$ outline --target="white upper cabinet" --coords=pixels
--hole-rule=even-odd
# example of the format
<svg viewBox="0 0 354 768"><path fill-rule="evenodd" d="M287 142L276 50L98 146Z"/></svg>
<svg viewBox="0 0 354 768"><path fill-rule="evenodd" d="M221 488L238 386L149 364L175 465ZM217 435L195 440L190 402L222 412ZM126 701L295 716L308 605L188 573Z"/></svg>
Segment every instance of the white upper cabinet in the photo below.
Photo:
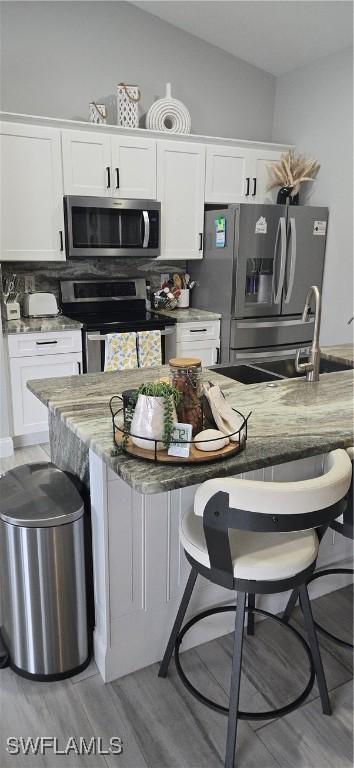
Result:
<svg viewBox="0 0 354 768"><path fill-rule="evenodd" d="M201 144L178 141L159 141L157 148L157 197L161 204L161 259L173 261L179 259L188 260L202 258L203 253L205 171L205 146Z"/></svg>
<svg viewBox="0 0 354 768"><path fill-rule="evenodd" d="M66 195L119 197L130 199L156 199L156 142L150 139L110 135L97 132L73 131L62 131L63 162L64 174L64 190Z"/></svg>
<svg viewBox="0 0 354 768"><path fill-rule="evenodd" d="M33 125L26 125L3 122L0 127L1 135L1 156L2 160L1 179L1 249L0 260L36 261L41 260L65 260L64 241L63 196L60 136L60 130Z"/></svg>
<svg viewBox="0 0 354 768"><path fill-rule="evenodd" d="M150 139L119 136L111 136L112 160L112 195L118 197L129 199L156 199L156 142Z"/></svg>
<svg viewBox="0 0 354 768"><path fill-rule="evenodd" d="M250 152L244 149L225 146L207 145L206 152L206 171L205 202L210 203L237 203L244 199L247 188L247 183L246 179ZM251 182L248 181L248 188Z"/></svg>
<svg viewBox="0 0 354 768"><path fill-rule="evenodd" d="M112 196L111 145L109 135L101 133L65 130L62 134L63 168L64 174L64 191L66 195L89 196Z"/></svg>
<svg viewBox="0 0 354 768"><path fill-rule="evenodd" d="M275 194L274 191L267 191L267 185L269 180L268 167L271 163L279 160L281 156L282 152L267 149L263 150L258 149L256 150L250 150L251 160L250 177L250 200L257 203L273 203Z"/></svg>

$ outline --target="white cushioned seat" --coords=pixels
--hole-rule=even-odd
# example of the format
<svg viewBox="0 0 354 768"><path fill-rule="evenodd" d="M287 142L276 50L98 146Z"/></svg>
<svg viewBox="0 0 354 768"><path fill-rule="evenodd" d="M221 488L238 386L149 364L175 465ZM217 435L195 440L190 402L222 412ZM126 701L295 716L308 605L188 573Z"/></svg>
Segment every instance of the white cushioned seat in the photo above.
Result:
<svg viewBox="0 0 354 768"><path fill-rule="evenodd" d="M230 548L233 565L234 577L241 579L254 580L276 580L285 579L295 575L311 565L318 555L318 539L315 530L290 533L261 533L237 530L231 529L229 533ZM204 533L202 518L194 514L193 509L188 509L181 521L180 530L180 538L182 546L189 555L198 562L209 569L210 563Z"/></svg>

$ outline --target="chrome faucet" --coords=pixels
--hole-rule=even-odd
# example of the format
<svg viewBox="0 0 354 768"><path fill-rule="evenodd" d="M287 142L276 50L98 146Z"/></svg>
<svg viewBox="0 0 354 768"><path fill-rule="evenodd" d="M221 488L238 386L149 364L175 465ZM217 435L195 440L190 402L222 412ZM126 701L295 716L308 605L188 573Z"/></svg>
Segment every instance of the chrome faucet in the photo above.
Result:
<svg viewBox="0 0 354 768"><path fill-rule="evenodd" d="M299 359L301 349L297 350L295 361L295 366L298 373L306 373L306 381L311 382L319 381L320 357L320 351L319 340L321 316L321 297L320 292L317 286L312 286L307 294L302 317L302 321L306 323L310 307L312 296L315 300L315 314L313 340L309 358L307 362L300 363Z"/></svg>

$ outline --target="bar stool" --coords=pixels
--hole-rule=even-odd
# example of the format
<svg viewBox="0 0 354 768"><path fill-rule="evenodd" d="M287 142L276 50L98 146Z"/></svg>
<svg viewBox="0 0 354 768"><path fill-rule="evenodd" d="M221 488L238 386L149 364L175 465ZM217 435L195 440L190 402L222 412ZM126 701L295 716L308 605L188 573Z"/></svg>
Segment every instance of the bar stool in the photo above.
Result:
<svg viewBox="0 0 354 768"><path fill-rule="evenodd" d="M330 523L330 528L345 537L353 541L354 539L353 529L354 521L354 489L353 485L354 477L352 470L352 477L350 487L345 499L346 503L342 514ZM321 569L312 574L308 580L308 584L315 580L324 576L339 574L347 575L348 574L354 575L354 570L346 568L328 568L326 569ZM314 621L317 630L338 645L351 650L354 648L353 644L345 641L338 636L331 633L318 623ZM298 598L298 590L293 590L283 614L284 621L288 622L290 618ZM347 453L351 461L353 471L354 453L354 447L347 448ZM324 531L319 534L323 535Z"/></svg>
<svg viewBox="0 0 354 768"><path fill-rule="evenodd" d="M265 719L283 715L299 706L311 690L316 675L324 714L331 714L330 702L306 584L314 570L318 553L319 540L315 529L328 525L343 512L345 504L342 500L349 488L351 477L351 462L345 450L335 450L326 457L325 473L320 477L304 481L283 483L224 478L208 480L197 489L193 509L188 509L180 523L180 539L191 568L187 583L159 671L159 677L166 677L172 655L175 650L176 667L182 681L197 698L209 707L228 715L225 768L233 768L236 742L238 719ZM238 709L240 688L244 623L246 611L268 616L295 633L308 654L311 670L308 684L300 696L288 705L277 710L258 713L242 712ZM225 708L203 696L190 682L183 671L179 656L179 647L182 639L191 626L206 616L228 610L236 611L229 708ZM286 622L268 612L246 605L247 595L277 593L298 588L310 649L300 634ZM184 618L198 574L212 582L236 592L237 607L223 606L205 611L195 616L181 629Z"/></svg>

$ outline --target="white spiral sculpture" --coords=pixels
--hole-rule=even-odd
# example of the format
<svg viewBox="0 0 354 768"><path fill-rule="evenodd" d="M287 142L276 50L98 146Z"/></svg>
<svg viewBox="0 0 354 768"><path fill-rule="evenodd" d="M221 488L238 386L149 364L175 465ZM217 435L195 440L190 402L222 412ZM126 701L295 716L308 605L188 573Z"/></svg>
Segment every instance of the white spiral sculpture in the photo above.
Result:
<svg viewBox="0 0 354 768"><path fill-rule="evenodd" d="M171 83L166 83L166 97L153 103L148 112L146 118L146 128L157 131L184 134L190 133L191 129L191 119L189 111L184 104L180 101L171 97Z"/></svg>

